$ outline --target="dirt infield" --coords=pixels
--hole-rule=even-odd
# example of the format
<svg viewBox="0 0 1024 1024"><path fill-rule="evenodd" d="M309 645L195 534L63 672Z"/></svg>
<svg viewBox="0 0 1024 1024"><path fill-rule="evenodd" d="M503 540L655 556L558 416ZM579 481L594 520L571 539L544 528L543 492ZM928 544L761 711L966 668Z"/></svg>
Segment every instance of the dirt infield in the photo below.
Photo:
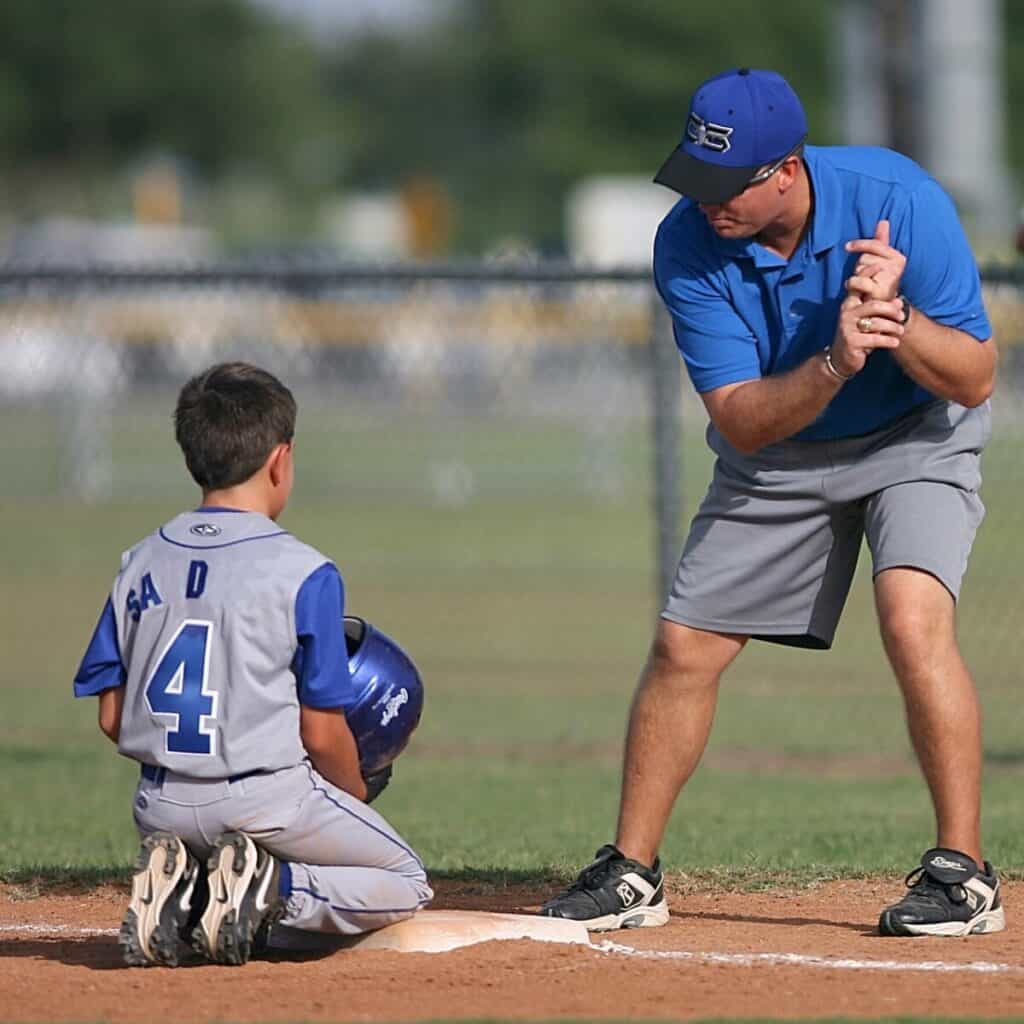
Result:
<svg viewBox="0 0 1024 1024"><path fill-rule="evenodd" d="M1014 910L1024 882L1005 886L1009 930L1000 934L962 939L883 939L873 932L879 908L898 894L900 884L891 880L831 883L795 892L686 892L678 879L668 889L673 914L667 927L594 936L597 949L523 941L487 943L442 954L345 951L314 959L260 960L235 969L191 961L176 969L124 969L115 937L127 892L113 888L26 898L23 890L0 886L0 1021L324 1021L337 1020L395 1021L455 1018L645 1018L895 1016L990 1017L1024 1015L1024 929ZM530 911L542 894L515 888L480 896L480 887L441 882L435 909Z"/></svg>

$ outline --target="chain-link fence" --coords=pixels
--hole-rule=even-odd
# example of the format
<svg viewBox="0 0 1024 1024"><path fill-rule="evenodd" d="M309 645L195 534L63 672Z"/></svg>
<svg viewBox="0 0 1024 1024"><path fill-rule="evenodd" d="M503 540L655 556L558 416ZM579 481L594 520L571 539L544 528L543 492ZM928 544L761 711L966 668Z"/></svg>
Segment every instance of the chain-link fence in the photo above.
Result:
<svg viewBox="0 0 1024 1024"><path fill-rule="evenodd" d="M683 377L647 271L593 272L551 267L398 268L289 268L144 271L30 270L0 271L0 420L5 440L0 465L0 497L70 499L92 503L191 493L171 434L170 415L177 390L187 376L212 362L235 358L253 361L281 374L300 398L301 487L305 496L456 507L487 500L511 502L542 518L563 499L641 500L649 504L659 591L674 567L682 524L682 469L691 458L701 461L704 412ZM998 418L1016 431L1024 319L1024 278L1008 269L985 273L989 307L1003 351L1002 389L996 401ZM1008 473L1011 460L996 458L996 473Z"/></svg>

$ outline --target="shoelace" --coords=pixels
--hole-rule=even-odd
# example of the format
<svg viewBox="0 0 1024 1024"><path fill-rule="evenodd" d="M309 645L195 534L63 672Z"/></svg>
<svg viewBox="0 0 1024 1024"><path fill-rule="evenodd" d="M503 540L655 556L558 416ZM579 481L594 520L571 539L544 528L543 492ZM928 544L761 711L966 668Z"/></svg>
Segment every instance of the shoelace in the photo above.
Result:
<svg viewBox="0 0 1024 1024"><path fill-rule="evenodd" d="M575 882L570 886L569 891L587 890L593 887L613 870L610 866L610 862L615 859L613 855L608 855L597 860L583 869Z"/></svg>
<svg viewBox="0 0 1024 1024"><path fill-rule="evenodd" d="M944 898L957 905L965 903L967 899L966 892L962 885L942 883L929 874L922 865L909 872L905 879L905 885L914 891L916 896L934 903L939 903Z"/></svg>

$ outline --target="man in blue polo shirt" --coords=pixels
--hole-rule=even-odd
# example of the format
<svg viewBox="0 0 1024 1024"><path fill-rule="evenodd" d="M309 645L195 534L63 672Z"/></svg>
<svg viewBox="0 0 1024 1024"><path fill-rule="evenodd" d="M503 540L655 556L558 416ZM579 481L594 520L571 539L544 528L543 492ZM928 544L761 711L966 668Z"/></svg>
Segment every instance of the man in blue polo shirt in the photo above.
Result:
<svg viewBox="0 0 1024 1024"><path fill-rule="evenodd" d="M1001 930L1005 925L996 872L982 856L980 830L981 736L977 692L955 642L955 605L975 532L985 512L979 496L981 452L990 435L989 405L997 362L976 266L952 203L941 187L911 160L880 147L809 147L801 102L781 75L738 68L703 82L693 97L683 138L654 179L685 196L662 222L655 241L654 273L689 374L709 413L708 443L718 457L710 488L692 524L631 710L616 844L604 846L569 890L546 903L541 913L582 920L593 930L663 924L668 917L657 850L675 799L701 758L709 733L721 674L751 638L817 649L830 648L864 536L870 548L880 632L904 697L910 735L934 803L937 844L923 855L902 899L882 912L878 928L887 935L963 935Z"/></svg>

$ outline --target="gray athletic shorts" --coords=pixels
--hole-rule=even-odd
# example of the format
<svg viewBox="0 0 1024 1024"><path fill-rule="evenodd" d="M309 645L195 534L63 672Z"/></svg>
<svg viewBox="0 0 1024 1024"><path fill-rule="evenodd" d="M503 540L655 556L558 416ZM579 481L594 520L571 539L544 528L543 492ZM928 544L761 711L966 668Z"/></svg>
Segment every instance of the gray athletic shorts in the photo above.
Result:
<svg viewBox="0 0 1024 1024"><path fill-rule="evenodd" d="M992 432L989 403L974 409L936 400L872 434L833 441L775 443L749 456L737 452L712 425L707 430L708 443L718 456L710 488L692 524L662 617L696 628L821 649L830 647L854 572L863 536L867 538L875 575L890 567L914 567L934 575L957 599L975 533L985 514L979 494L981 453Z"/></svg>

